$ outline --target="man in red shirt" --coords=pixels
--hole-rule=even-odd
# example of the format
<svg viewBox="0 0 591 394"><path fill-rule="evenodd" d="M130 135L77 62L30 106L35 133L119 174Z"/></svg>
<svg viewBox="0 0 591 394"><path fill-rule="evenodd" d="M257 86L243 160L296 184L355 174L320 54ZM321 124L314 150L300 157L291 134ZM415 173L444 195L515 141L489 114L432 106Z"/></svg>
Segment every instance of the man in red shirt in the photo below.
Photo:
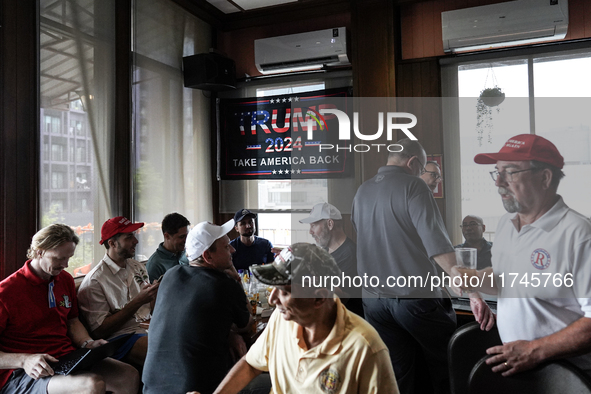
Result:
<svg viewBox="0 0 591 394"><path fill-rule="evenodd" d="M80 347L95 348L107 342L103 340L93 340L78 318L78 308L74 280L65 270L79 240L70 227L62 224L54 224L44 228L34 235L28 254L29 259L23 267L0 283L0 394L17 393L103 393L107 390L119 393L137 393L139 382L138 372L130 365L111 359L106 359L98 363L88 372L75 373L68 376L55 375L50 363Z"/></svg>

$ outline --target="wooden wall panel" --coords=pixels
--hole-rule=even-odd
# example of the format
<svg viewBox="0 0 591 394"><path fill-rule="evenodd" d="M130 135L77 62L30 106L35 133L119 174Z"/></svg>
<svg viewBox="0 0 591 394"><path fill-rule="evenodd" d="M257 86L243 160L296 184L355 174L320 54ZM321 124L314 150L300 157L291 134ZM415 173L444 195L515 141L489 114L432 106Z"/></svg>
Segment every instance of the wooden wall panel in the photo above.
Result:
<svg viewBox="0 0 591 394"><path fill-rule="evenodd" d="M133 219L132 196L132 134L131 129L132 77L131 73L132 67L132 0L116 0L115 5L115 30L116 37L115 46L117 66L115 72L115 125L113 165L112 178L112 204L111 208L113 216L120 215Z"/></svg>
<svg viewBox="0 0 591 394"><path fill-rule="evenodd" d="M582 11L583 16L584 14L585 25L584 36L587 37L591 37L591 2L587 1L584 1L584 7Z"/></svg>
<svg viewBox="0 0 591 394"><path fill-rule="evenodd" d="M39 107L37 79L39 62L37 45L39 38L37 23L38 3L34 0L1 0L2 16L0 32L0 97L1 101L0 112L1 125L0 142L0 279L15 271L23 265L31 238L37 228L39 209L38 203L39 181Z"/></svg>
<svg viewBox="0 0 591 394"><path fill-rule="evenodd" d="M396 69L397 87L396 91L398 97L423 97L422 105L414 104L410 107L404 107L404 111L412 112L417 118L418 124L411 130L424 147L427 154L443 154L442 116L439 97L441 96L440 81L440 69L437 59L398 63ZM439 209L445 220L445 198L441 199L436 199ZM444 162L445 166L445 157L443 157Z"/></svg>
<svg viewBox="0 0 591 394"><path fill-rule="evenodd" d="M589 2L585 0L569 0L569 26L567 34L565 40L577 39L585 37L585 16L584 12L578 12L584 10L585 4Z"/></svg>
<svg viewBox="0 0 591 394"><path fill-rule="evenodd" d="M396 79L395 60L396 48L398 41L396 37L399 30L398 22L400 17L395 12L394 6L390 0L352 0L352 27L354 94L358 97L396 97ZM385 165L387 158L387 151L360 155L359 181L362 182L374 176L380 166ZM366 120L362 119L361 127L370 130L375 128L371 123L374 119ZM385 132L383 138L374 142L379 143L387 143Z"/></svg>
<svg viewBox="0 0 591 394"><path fill-rule="evenodd" d="M400 6L401 41L402 45L401 51L403 60L418 59L444 55L442 40L441 12L470 7L499 3L507 0L430 0L422 2L404 4ZM591 37L591 2L584 0L569 0L569 29L565 41Z"/></svg>

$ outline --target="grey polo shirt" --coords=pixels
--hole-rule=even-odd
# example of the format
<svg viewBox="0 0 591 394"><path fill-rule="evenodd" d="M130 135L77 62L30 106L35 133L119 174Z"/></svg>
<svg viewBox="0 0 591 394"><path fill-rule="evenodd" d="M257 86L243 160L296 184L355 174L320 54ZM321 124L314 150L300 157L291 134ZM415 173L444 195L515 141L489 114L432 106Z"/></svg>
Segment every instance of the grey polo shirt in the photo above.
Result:
<svg viewBox="0 0 591 394"><path fill-rule="evenodd" d="M407 286L389 286L386 282L389 276L403 277L421 276L424 281L438 273L430 258L437 255L454 251L435 201L430 190L421 178L408 174L399 166L384 166L379 169L377 175L360 186L354 199L352 210L352 221L357 233L357 258L359 275L377 276L381 283L375 287L369 286L365 289L371 293L383 296L434 297L440 296L439 291L432 293L429 284L423 289L407 280ZM403 284L400 279L397 284Z"/></svg>

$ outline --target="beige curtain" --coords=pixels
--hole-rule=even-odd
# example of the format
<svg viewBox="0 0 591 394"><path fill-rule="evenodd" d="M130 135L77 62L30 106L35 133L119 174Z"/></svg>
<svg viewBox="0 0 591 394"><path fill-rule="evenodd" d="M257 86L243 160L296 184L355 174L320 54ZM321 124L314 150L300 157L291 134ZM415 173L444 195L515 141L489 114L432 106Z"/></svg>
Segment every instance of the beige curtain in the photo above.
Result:
<svg viewBox="0 0 591 394"><path fill-rule="evenodd" d="M212 220L210 148L210 101L208 92L183 87L182 57L207 52L211 45L211 27L168 0L137 0L135 4L134 23L133 115L134 151L134 205L135 219L148 223L140 233L138 255L148 257L153 253L162 239L160 223L165 214L178 212L185 216L194 224L206 220Z"/></svg>

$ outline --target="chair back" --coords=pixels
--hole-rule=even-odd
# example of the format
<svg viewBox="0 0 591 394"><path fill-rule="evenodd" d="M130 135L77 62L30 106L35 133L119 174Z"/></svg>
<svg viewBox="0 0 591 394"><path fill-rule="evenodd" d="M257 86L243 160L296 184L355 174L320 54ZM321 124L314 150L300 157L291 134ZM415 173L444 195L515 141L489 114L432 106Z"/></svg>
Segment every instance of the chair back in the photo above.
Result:
<svg viewBox="0 0 591 394"><path fill-rule="evenodd" d="M472 322L462 326L455 331L450 340L448 346L448 358L451 394L468 394L468 384L470 373L475 365L482 357L486 355L486 349L498 345L502 344L496 325L489 331L482 331L478 322Z"/></svg>
<svg viewBox="0 0 591 394"><path fill-rule="evenodd" d="M504 377L499 373L492 372L491 366L486 364L487 354L472 369L469 379L469 394L548 394L552 393L585 394L591 393L591 379L574 365L564 360L556 361L544 364L530 371L523 372L509 377Z"/></svg>

